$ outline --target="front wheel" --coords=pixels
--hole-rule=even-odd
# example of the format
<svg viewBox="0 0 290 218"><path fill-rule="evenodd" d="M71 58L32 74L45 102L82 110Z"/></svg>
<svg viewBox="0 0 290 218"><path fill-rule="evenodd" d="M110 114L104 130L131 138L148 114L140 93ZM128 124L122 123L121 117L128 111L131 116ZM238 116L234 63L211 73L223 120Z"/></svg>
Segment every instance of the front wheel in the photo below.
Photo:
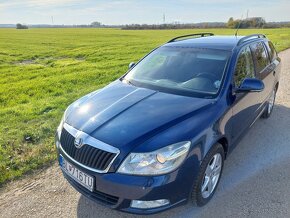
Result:
<svg viewBox="0 0 290 218"><path fill-rule="evenodd" d="M277 89L275 88L271 93L270 97L267 103L267 105L262 115L262 118L268 118L270 117L274 107L276 95Z"/></svg>
<svg viewBox="0 0 290 218"><path fill-rule="evenodd" d="M192 190L191 197L194 204L198 206L202 206L209 202L209 201L212 197L213 196L218 184L221 177L225 155L224 154L224 150L221 144L217 144L213 146L205 157L200 167L200 171Z"/></svg>

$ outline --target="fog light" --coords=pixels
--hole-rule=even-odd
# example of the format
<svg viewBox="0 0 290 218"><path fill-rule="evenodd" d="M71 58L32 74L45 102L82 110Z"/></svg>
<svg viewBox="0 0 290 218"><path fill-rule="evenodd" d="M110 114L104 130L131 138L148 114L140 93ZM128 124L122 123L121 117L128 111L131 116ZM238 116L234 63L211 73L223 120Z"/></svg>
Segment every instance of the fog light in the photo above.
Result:
<svg viewBox="0 0 290 218"><path fill-rule="evenodd" d="M161 200L146 201L136 200L132 200L131 205L132 208L138 208L142 209L155 208L160 207L166 205L170 203L169 200L165 199L159 199Z"/></svg>

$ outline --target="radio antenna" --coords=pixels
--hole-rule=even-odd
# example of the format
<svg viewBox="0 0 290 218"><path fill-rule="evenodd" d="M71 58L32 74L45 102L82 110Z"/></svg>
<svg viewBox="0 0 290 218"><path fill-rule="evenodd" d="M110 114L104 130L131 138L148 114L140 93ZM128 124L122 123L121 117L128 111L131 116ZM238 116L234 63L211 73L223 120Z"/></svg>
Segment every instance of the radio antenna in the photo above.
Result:
<svg viewBox="0 0 290 218"><path fill-rule="evenodd" d="M242 14L241 19L236 30L235 35L237 38L238 31L243 20L243 16Z"/></svg>

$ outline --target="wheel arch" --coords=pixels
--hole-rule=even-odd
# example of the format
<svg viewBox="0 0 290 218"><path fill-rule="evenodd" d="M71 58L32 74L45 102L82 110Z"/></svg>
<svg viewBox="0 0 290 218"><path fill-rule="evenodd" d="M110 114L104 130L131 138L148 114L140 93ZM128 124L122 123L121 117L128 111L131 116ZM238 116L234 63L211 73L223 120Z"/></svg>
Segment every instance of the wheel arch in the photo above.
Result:
<svg viewBox="0 0 290 218"><path fill-rule="evenodd" d="M279 86L279 81L278 81L275 86L276 92L278 90Z"/></svg>
<svg viewBox="0 0 290 218"><path fill-rule="evenodd" d="M224 136L221 137L221 138L216 141L216 143L218 143L222 145L225 153L225 159L227 157L228 151L228 139Z"/></svg>

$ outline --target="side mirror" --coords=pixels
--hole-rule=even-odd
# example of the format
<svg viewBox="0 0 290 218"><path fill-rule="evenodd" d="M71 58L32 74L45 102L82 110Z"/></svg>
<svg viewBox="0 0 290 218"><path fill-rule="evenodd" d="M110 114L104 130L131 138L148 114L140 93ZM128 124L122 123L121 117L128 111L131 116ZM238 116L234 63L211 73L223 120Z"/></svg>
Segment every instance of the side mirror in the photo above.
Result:
<svg viewBox="0 0 290 218"><path fill-rule="evenodd" d="M264 89L264 85L263 81L259 80L260 79L250 78L246 78L246 80L245 78L239 88L236 89L237 94L238 93L243 92L260 92Z"/></svg>
<svg viewBox="0 0 290 218"><path fill-rule="evenodd" d="M134 67L135 65L135 63L133 62L131 62L128 67L128 69L130 69Z"/></svg>

